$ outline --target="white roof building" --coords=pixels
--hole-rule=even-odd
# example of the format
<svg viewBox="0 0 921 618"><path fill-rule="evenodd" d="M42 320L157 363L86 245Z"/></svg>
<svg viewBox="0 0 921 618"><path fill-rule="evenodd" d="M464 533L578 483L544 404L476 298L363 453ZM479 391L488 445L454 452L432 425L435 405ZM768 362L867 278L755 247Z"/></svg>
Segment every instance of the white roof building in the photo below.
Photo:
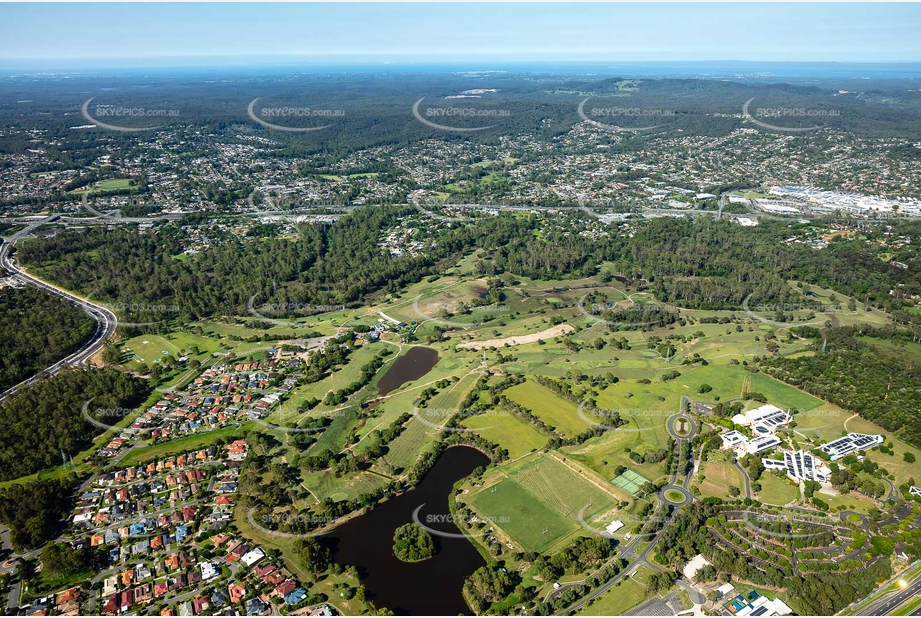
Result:
<svg viewBox="0 0 921 618"><path fill-rule="evenodd" d="M820 447L822 451L828 454L832 461L836 461L856 451L869 449L882 444L884 439L881 435L871 435L855 433L851 433L846 436L839 438Z"/></svg>
<svg viewBox="0 0 921 618"><path fill-rule="evenodd" d="M910 486L909 490L909 494L913 496L916 496L921 497L921 488L914 486Z"/></svg>
<svg viewBox="0 0 921 618"><path fill-rule="evenodd" d="M260 548L256 548L246 553L241 556L241 561L247 566L251 566L256 563L260 561L266 555Z"/></svg>
<svg viewBox="0 0 921 618"><path fill-rule="evenodd" d="M606 527L606 533L613 534L625 526L623 522L619 520L615 520Z"/></svg>
<svg viewBox="0 0 921 618"><path fill-rule="evenodd" d="M734 449L740 457L746 454L754 454L768 450L781 444L780 438L771 434L762 436L758 436L750 440L738 431L730 431L720 436L723 442L723 448Z"/></svg>
<svg viewBox="0 0 921 618"><path fill-rule="evenodd" d="M732 420L735 424L746 427L751 427L754 432L759 435L765 435L772 434L776 431L778 427L788 424L792 420L791 416L782 409L771 404L766 404L752 410L733 416Z"/></svg>
<svg viewBox="0 0 921 618"><path fill-rule="evenodd" d="M786 472L787 476L796 481L809 480L824 483L830 482L831 470L824 462L807 452L801 450L794 453L784 451L784 460L776 460L764 458L762 462L767 470L782 470Z"/></svg>
<svg viewBox="0 0 921 618"><path fill-rule="evenodd" d="M711 564L702 554L698 554L685 565L682 571L685 577L689 580L693 579L696 576L697 572L705 566Z"/></svg>
<svg viewBox="0 0 921 618"><path fill-rule="evenodd" d="M760 596L759 598L745 606L735 614L737 617L754 616L762 617L777 616L786 616L792 614L792 609L787 606L784 602L776 598L772 601L764 596Z"/></svg>
<svg viewBox="0 0 921 618"><path fill-rule="evenodd" d="M723 442L723 448L735 448L738 446L747 442L747 438L743 434L738 431L732 431L725 433L720 436Z"/></svg>
<svg viewBox="0 0 921 618"><path fill-rule="evenodd" d="M218 569L210 562L206 561L199 564L203 581L204 580L208 580L213 578L219 575L220 573Z"/></svg>
<svg viewBox="0 0 921 618"><path fill-rule="evenodd" d="M773 448L781 444L781 439L774 435L768 435L766 436L760 436L748 441L744 446L744 451L749 454L756 454Z"/></svg>

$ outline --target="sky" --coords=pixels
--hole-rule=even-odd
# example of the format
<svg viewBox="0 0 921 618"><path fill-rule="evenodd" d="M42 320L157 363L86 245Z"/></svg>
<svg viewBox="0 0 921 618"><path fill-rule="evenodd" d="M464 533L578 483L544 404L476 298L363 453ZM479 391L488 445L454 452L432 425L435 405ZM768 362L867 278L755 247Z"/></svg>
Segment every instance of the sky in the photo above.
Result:
<svg viewBox="0 0 921 618"><path fill-rule="evenodd" d="M912 3L885 4L823 3L783 4L678 3L620 4L483 3L323 4L177 3L90 3L84 4L0 3L0 69L72 67L87 59L106 66L130 66L134 64L177 65L197 57L203 64L246 64L261 59L296 58L307 61L438 62L471 59L495 61L688 61L915 62L921 59L921 5Z"/></svg>

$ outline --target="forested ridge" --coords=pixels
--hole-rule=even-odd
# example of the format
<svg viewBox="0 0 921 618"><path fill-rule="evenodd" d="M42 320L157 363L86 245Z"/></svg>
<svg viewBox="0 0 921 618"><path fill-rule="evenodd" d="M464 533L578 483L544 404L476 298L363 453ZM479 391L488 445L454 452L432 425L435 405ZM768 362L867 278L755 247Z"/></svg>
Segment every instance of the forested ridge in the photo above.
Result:
<svg viewBox="0 0 921 618"><path fill-rule="evenodd" d="M73 500L73 490L77 480L73 474L64 479L51 479L39 480L25 485L16 484L0 491L0 521L9 527L12 543L15 549L21 551L40 547L57 536L60 531L62 517L70 510Z"/></svg>
<svg viewBox="0 0 921 618"><path fill-rule="evenodd" d="M99 370L67 370L18 392L0 405L0 466L0 481L14 479L62 464L62 452L74 457L90 446L92 439L103 430L83 418L83 406L92 398L92 408L130 408L140 404L149 391L147 382L117 370L108 368Z"/></svg>
<svg viewBox="0 0 921 618"><path fill-rule="evenodd" d="M88 314L59 297L32 287L10 288L0 291L0 390L4 390L24 380L75 351L92 336L95 329L95 321Z"/></svg>
<svg viewBox="0 0 921 618"><path fill-rule="evenodd" d="M907 346L912 340L912 334L904 329L892 328L843 327L826 330L825 352L821 351L823 341L819 340L812 346L816 351L815 355L792 358L779 357L763 359L759 367L770 375L796 386L818 397L843 407L879 424L889 431L898 432L901 438L914 446L921 447L921 368L918 352L900 351L898 345ZM894 347L886 347L884 343L892 343Z"/></svg>
<svg viewBox="0 0 921 618"><path fill-rule="evenodd" d="M248 302L319 304L355 302L382 288L393 292L438 270L438 261L479 248L487 253L476 267L485 274L507 273L546 280L594 275L603 261L613 262L616 271L639 285L648 286L660 301L693 309L740 309L748 298L754 303L803 301L802 295L786 283L790 279L812 283L858 297L862 303L898 311L921 291L920 269L896 267L876 254L879 249L860 241L832 242L825 251L782 242L790 232L787 222L766 222L755 228L744 228L726 220L661 218L640 223L636 235L609 235L589 240L561 224L548 231L538 217L497 216L473 224L426 232L427 243L421 255L392 257L379 243L382 230L389 229L414 210L404 207L365 207L329 226L300 225L296 239L271 237L246 242L232 241L181 260L183 233L175 224L162 226L152 233L123 228L58 233L54 238L25 242L18 251L23 264L41 266L53 281L97 299L123 304L170 304L178 307L178 317L185 321L218 314L244 313ZM142 311L127 317L139 321L158 321L164 316ZM915 232L916 224L903 224L907 232ZM917 260L912 248L904 260Z"/></svg>

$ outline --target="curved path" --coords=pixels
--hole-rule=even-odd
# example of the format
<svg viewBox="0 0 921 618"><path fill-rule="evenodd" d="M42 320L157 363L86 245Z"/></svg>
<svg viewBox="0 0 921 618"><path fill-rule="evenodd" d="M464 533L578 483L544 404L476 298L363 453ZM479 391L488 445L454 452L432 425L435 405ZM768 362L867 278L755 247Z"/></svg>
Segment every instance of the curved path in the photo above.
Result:
<svg viewBox="0 0 921 618"><path fill-rule="evenodd" d="M743 480L745 497L748 498L752 498L752 494L751 487L750 477L746 470L742 467L738 461L734 461L734 465L739 472Z"/></svg>
<svg viewBox="0 0 921 618"><path fill-rule="evenodd" d="M688 415L681 413L669 417L666 423L669 434L677 440L691 440L696 434L698 429L695 421ZM688 423L690 427L687 433L683 435L679 434L675 427L675 423L680 419L685 419Z"/></svg>
<svg viewBox="0 0 921 618"><path fill-rule="evenodd" d="M643 537L639 536L633 538L630 543L624 546L617 557L628 562L627 566L606 583L596 588L567 608L562 615L573 615L591 601L597 598L609 590L624 578L641 566L646 566L659 572L661 568L649 561L647 557L649 553L655 546L668 528L667 524L656 532L651 540L640 553L636 552L636 547ZM683 508L697 499L684 487L674 484L674 478L673 482L661 488L656 495L661 504L669 505L673 510L671 514L674 517ZM697 430L696 425L689 415L681 413L669 417L666 424L669 431L676 439L676 449L680 450L681 440L693 438ZM688 436L679 436L673 433L673 422L681 417L687 418L692 425ZM685 499L680 503L676 503L666 499L664 494L671 489L680 492ZM686 484L693 473L693 460L690 465L691 470L685 480ZM573 585L569 585L560 588L556 593L561 593Z"/></svg>
<svg viewBox="0 0 921 618"><path fill-rule="evenodd" d="M662 487L658 494L659 499L666 504L676 507L684 506L691 503L695 498L686 488L680 485L669 484ZM674 491L682 494L683 498L681 502L676 502L666 497L666 493L670 491Z"/></svg>
<svg viewBox="0 0 921 618"><path fill-rule="evenodd" d="M10 257L10 251L17 241L57 216L53 215L47 218L32 224L4 241L0 247L0 267L10 272L13 278L64 298L73 304L80 307L97 321L97 327L92 337L75 352L16 385L0 393L1 400L23 388L36 382L44 375L53 376L65 367L72 367L81 365L102 348L106 340L115 333L118 319L111 310L76 296L64 290L26 273L13 263Z"/></svg>

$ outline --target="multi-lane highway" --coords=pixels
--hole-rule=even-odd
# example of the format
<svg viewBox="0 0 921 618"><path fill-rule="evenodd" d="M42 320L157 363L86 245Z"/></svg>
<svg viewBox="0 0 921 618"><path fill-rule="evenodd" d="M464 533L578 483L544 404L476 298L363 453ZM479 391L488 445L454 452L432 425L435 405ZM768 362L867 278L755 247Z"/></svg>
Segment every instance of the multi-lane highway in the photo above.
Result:
<svg viewBox="0 0 921 618"><path fill-rule="evenodd" d="M888 596L865 610L862 610L861 613L868 616L877 616L890 615L892 611L908 601L921 595L921 577L917 577L914 581L910 582L906 587ZM920 615L916 612L909 615Z"/></svg>
<svg viewBox="0 0 921 618"><path fill-rule="evenodd" d="M8 272L11 277L25 284L34 286L64 298L73 304L80 307L96 320L98 326L92 337L75 352L28 379L0 393L0 400L37 381L43 375L54 375L63 368L81 365L102 348L106 340L115 333L118 319L111 310L78 297L64 290L26 273L17 266L10 257L12 247L21 238L33 232L36 228L57 218L56 215L32 223L0 244L0 267Z"/></svg>

